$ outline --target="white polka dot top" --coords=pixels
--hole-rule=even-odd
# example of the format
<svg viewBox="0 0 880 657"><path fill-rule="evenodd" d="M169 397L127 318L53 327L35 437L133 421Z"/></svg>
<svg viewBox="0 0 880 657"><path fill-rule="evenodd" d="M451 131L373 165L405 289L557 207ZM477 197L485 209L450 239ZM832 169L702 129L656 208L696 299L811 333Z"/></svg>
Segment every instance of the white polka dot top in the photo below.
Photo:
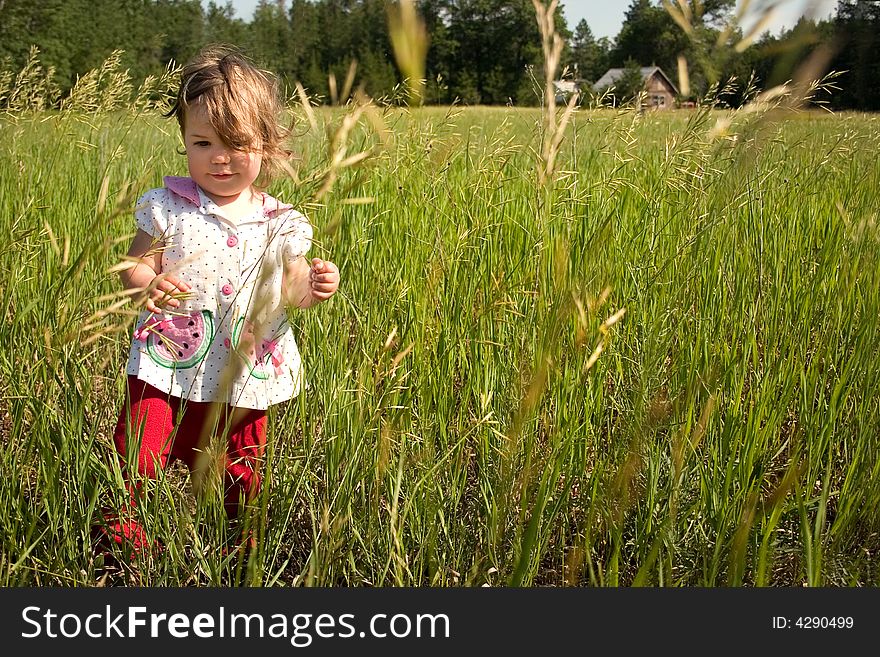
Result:
<svg viewBox="0 0 880 657"><path fill-rule="evenodd" d="M300 354L287 320L282 295L283 262L303 257L311 245L312 228L304 216L264 193L262 210L235 223L223 217L221 211L190 178L165 177L165 187L149 191L139 199L135 212L137 227L151 235L162 248L162 271L173 273L192 288L180 307L158 315L143 311L137 323L126 372L171 395L193 401L225 403L259 410L294 397L302 386L302 368Z"/></svg>

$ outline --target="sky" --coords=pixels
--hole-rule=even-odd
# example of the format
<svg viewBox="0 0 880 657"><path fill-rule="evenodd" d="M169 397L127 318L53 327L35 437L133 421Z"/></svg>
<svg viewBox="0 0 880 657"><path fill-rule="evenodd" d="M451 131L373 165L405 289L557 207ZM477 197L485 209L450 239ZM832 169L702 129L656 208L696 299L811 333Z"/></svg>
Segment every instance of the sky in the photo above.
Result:
<svg viewBox="0 0 880 657"><path fill-rule="evenodd" d="M595 37L615 37L619 31L626 11L632 0L561 0L567 22L572 30L581 19L586 19ZM812 13L818 17L824 17L831 13L836 5L836 0L781 0L774 19L766 26L771 32L776 33L795 24L799 17L807 13ZM246 20L250 19L259 0L231 0L237 16ZM752 5L757 6L763 4L760 0L753 0ZM223 4L222 0L217 4Z"/></svg>

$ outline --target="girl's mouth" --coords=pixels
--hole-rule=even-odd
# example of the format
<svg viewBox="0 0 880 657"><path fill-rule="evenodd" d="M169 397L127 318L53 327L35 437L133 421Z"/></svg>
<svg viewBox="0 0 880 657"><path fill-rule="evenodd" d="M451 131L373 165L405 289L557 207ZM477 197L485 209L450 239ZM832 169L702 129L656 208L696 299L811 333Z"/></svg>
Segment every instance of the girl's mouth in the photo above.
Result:
<svg viewBox="0 0 880 657"><path fill-rule="evenodd" d="M230 173L212 173L211 176L217 179L224 180L229 178L234 174Z"/></svg>

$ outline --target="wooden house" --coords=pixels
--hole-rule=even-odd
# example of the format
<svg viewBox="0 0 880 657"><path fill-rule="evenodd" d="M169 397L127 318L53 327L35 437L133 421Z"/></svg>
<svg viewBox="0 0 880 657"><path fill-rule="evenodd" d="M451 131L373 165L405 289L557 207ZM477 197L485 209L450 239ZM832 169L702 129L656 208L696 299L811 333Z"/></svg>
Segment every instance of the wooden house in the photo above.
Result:
<svg viewBox="0 0 880 657"><path fill-rule="evenodd" d="M679 94L678 89L660 67L654 66L650 67L642 67L640 71L644 84L644 89L646 93L645 105L646 109L670 109L675 107L676 98ZM622 68L611 68L593 85L593 90L599 93L613 86L622 77L627 69Z"/></svg>

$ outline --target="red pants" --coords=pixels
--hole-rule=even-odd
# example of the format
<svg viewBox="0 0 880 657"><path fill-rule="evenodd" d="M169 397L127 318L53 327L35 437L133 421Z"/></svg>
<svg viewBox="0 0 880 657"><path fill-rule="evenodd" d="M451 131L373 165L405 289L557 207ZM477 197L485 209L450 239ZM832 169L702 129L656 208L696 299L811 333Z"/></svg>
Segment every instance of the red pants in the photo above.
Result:
<svg viewBox="0 0 880 657"><path fill-rule="evenodd" d="M131 460L126 457L137 449L137 472L141 477L156 478L156 467L163 469L176 458L182 460L192 473L198 458L214 436L225 436L227 444L224 481L224 500L227 513L230 517L238 516L240 500L250 500L259 492L261 479L259 472L265 446L267 418L265 410L237 408L215 403L185 401L158 390L133 376L128 376L128 402L121 412L114 433L114 443L122 459L123 469ZM150 544L140 526L129 512L122 517L108 520L106 532L116 542L128 541L136 551ZM132 490L131 503L135 504L138 493L136 485Z"/></svg>

